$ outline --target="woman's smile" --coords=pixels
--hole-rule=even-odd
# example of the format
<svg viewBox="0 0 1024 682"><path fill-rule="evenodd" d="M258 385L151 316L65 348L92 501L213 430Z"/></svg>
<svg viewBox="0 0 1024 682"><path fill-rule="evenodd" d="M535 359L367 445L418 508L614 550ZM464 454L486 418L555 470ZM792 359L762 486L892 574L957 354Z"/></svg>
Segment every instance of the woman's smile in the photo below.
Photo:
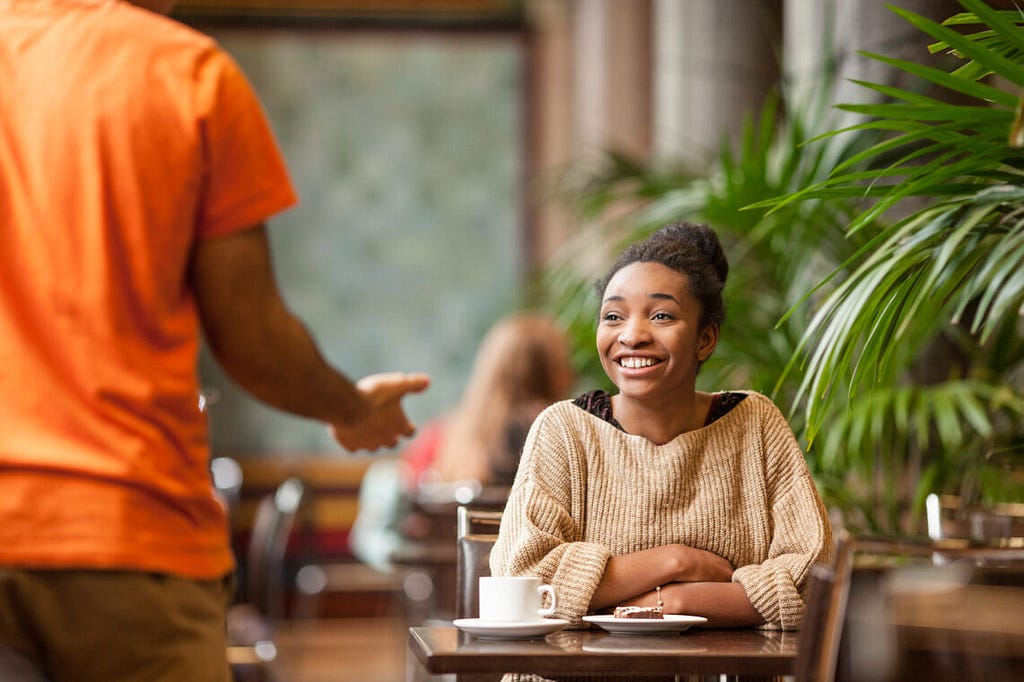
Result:
<svg viewBox="0 0 1024 682"><path fill-rule="evenodd" d="M624 356L617 359L619 365L628 370L639 370L649 368L662 362L661 360L649 357L633 356Z"/></svg>

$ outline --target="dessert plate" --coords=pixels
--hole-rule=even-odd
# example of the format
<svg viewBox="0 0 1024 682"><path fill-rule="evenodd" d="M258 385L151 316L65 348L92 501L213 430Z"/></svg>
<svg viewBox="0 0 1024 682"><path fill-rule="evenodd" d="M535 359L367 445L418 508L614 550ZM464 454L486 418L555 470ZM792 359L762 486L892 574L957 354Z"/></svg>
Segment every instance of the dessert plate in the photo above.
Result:
<svg viewBox="0 0 1024 682"><path fill-rule="evenodd" d="M547 618L523 622L507 622L484 620L477 618L466 618L453 620L454 626L481 639L529 639L541 637L562 629L569 625L569 621L563 619Z"/></svg>
<svg viewBox="0 0 1024 682"><path fill-rule="evenodd" d="M663 619L646 619L616 618L611 615L589 615L582 618L586 622L595 624L613 634L633 635L679 633L695 625L706 623L708 618L698 616L682 615L665 615Z"/></svg>

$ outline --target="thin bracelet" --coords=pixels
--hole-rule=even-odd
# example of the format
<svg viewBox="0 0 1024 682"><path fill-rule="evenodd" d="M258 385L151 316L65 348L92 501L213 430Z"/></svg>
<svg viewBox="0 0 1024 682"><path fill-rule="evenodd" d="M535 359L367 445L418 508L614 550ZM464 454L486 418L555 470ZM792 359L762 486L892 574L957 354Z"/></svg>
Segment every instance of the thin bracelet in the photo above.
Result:
<svg viewBox="0 0 1024 682"><path fill-rule="evenodd" d="M663 608L664 604L661 595L661 585L656 585L655 589L657 596L657 608Z"/></svg>

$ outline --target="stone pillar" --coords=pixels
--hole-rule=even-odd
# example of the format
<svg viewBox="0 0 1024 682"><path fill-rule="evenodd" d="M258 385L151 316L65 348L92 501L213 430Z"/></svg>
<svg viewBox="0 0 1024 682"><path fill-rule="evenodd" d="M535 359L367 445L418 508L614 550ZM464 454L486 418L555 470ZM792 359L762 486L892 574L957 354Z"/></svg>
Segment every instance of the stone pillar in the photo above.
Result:
<svg viewBox="0 0 1024 682"><path fill-rule="evenodd" d="M878 95L850 80L861 80L905 86L907 82L885 64L858 54L864 51L922 63L937 60L927 51L928 36L891 11L883 0L785 0L785 70L787 82L793 89L795 101L804 102L812 100L816 93L822 93L830 84L821 81L824 74L823 65L831 60L835 66L835 75L829 104L878 101ZM942 20L964 9L956 0L899 0L898 7L935 20Z"/></svg>
<svg viewBox="0 0 1024 682"><path fill-rule="evenodd" d="M528 6L530 25L531 100L530 129L530 189L532 197L530 263L542 264L565 242L573 226L572 217L549 196L553 181L575 165L596 161L611 149L646 161L650 155L652 140L651 0L530 0Z"/></svg>
<svg viewBox="0 0 1024 682"><path fill-rule="evenodd" d="M778 80L781 40L781 0L655 0L653 17L655 42L654 149L657 158L685 163L695 170L701 170L717 155L722 141L740 131L744 117L758 111L770 90Z"/></svg>
<svg viewBox="0 0 1024 682"><path fill-rule="evenodd" d="M529 73L526 96L528 104L526 135L528 149L526 190L528 209L527 260L531 269L542 267L549 257L567 238L572 226L572 217L569 210L551 197L551 189L559 174L573 162L575 151L575 98L574 37L572 6L568 0L531 0L527 5L530 28L528 47L528 65Z"/></svg>

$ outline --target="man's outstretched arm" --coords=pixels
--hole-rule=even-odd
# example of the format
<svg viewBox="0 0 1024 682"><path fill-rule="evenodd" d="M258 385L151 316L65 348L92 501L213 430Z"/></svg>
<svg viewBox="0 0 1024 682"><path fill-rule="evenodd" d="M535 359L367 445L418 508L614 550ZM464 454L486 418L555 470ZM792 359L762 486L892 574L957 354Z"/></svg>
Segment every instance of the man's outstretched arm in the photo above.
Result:
<svg viewBox="0 0 1024 682"><path fill-rule="evenodd" d="M430 382L425 374L386 373L368 376L355 383L325 361L310 333L285 305L275 280L265 226L256 226L224 236L201 240L196 246L190 273L208 345L222 367L240 386L268 405L330 424L337 441L348 450L371 449L396 445L400 437L413 434L414 428L402 410L401 399L407 394L424 390Z"/></svg>

